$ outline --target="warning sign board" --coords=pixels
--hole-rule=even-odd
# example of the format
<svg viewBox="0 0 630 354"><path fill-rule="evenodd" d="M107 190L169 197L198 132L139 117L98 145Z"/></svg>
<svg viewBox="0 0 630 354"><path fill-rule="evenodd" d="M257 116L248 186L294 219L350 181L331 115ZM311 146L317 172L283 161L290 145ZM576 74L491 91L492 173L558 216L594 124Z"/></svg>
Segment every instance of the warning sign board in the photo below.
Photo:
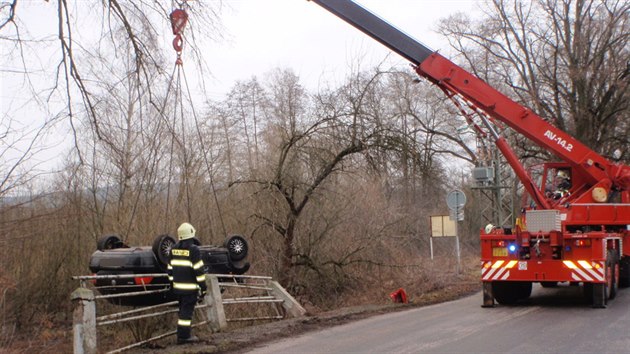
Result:
<svg viewBox="0 0 630 354"><path fill-rule="evenodd" d="M455 221L450 219L449 215L440 215L436 216L430 216L431 232L431 237L452 237L456 236L456 226Z"/></svg>

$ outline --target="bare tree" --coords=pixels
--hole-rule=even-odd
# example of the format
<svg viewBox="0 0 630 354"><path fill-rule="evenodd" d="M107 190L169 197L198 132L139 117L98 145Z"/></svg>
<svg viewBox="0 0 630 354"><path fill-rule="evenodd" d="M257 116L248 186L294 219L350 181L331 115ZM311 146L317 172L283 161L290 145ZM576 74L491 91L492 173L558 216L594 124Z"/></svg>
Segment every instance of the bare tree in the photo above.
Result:
<svg viewBox="0 0 630 354"><path fill-rule="evenodd" d="M462 14L451 17L441 22L440 30L478 76L501 88L561 129L568 132L593 149L613 159L628 161L630 107L629 103L630 63L630 5L627 1L607 0L558 0L516 1L492 0L484 17L474 21ZM543 152L522 141L520 145L523 156L535 156Z"/></svg>
<svg viewBox="0 0 630 354"><path fill-rule="evenodd" d="M412 178L419 177L413 186L419 186L422 191L421 195L424 199L429 195L434 193L437 186L441 185L440 180L448 180L441 173L445 170L447 165L453 161L461 163L475 163L477 159L476 153L473 149L474 143L474 135L463 118L458 116L459 112L454 110L451 102L444 98L443 92L430 85L416 81L416 75L405 72L394 72L387 76L388 80L382 94L386 99L387 105L392 111L400 137L401 149L393 149L399 152L400 162L396 167L406 175ZM404 194L414 195L405 189Z"/></svg>
<svg viewBox="0 0 630 354"><path fill-rule="evenodd" d="M46 131L51 123L48 122L39 127L27 127L10 116L4 116L0 121L0 171L0 198L11 195L15 196L27 191L29 187L29 183L35 179L40 172L37 169L39 163L34 157L48 149L42 141L46 136Z"/></svg>
<svg viewBox="0 0 630 354"><path fill-rule="evenodd" d="M267 93L269 105L267 113L268 120L261 134L268 153L274 155L273 159L267 158L267 172L252 178L235 181L232 185L245 183L257 185L262 188L255 193L262 195L265 190L271 200L272 208L253 215L265 225L272 228L282 241L282 248L278 272L284 285L289 285L293 280L294 268L305 264L305 257L297 257L301 253L296 244L298 224L309 202L316 198L327 181L333 177L351 157L366 150L373 143L379 128L362 109L361 100L369 89L371 81L362 87L363 92L355 92L354 101L336 98L342 95L352 96L345 87L337 91L323 93L311 99L300 85L296 75L288 71L278 71L273 74Z"/></svg>
<svg viewBox="0 0 630 354"><path fill-rule="evenodd" d="M123 0L108 0L97 2L80 2L71 4L64 0L59 0L35 5L12 0L2 4L0 21L1 43L7 50L2 53L22 68L17 72L10 72L11 76L24 76L32 93L41 105L48 105L52 111L59 111L57 119L67 118L67 122L74 133L75 147L79 146L76 133L81 121L88 122L98 138L103 138L98 105L102 102L99 96L103 93L98 84L103 72L93 70L92 61L95 57L92 53L108 48L102 55L102 59L113 59L121 55L130 57L132 66L122 68L114 66L109 68L119 76L132 75L141 87L146 91L149 103L160 106L159 95L154 96L153 89L155 74L167 78L171 73L164 61L162 53L155 44L159 37L171 38L169 16L172 9L164 6L164 2L152 0L131 1ZM221 2L205 3L196 1L193 7L184 2L171 2L172 6L184 7L191 16L184 40L190 44L187 49L196 61L198 71L202 73L207 70L200 52L195 48L194 43L201 38L220 38L219 15L222 6ZM52 28L43 30L47 34L54 34L54 37L32 38L30 26L39 26L28 17L33 8L42 12L54 10L57 22ZM44 82L31 74L40 69L51 77L50 81ZM56 40L59 50L50 50ZM86 23L92 24L89 28L80 27ZM49 54L50 58L39 58ZM100 61L103 66L108 61ZM127 44L132 50L126 50Z"/></svg>

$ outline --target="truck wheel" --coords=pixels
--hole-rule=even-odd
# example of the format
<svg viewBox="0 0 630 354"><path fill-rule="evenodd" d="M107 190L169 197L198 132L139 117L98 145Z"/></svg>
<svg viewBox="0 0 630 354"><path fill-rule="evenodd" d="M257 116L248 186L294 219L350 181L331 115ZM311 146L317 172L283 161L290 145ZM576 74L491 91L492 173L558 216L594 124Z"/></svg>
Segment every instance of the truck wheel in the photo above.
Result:
<svg viewBox="0 0 630 354"><path fill-rule="evenodd" d="M532 283L530 282L517 282L518 291L517 291L519 298L519 300L523 300L528 298L531 296L532 288Z"/></svg>
<svg viewBox="0 0 630 354"><path fill-rule="evenodd" d="M558 282L548 281L544 281L540 283L543 288L553 288L558 286Z"/></svg>
<svg viewBox="0 0 630 354"><path fill-rule="evenodd" d="M622 287L630 287L630 257L622 257L619 263L619 286Z"/></svg>
<svg viewBox="0 0 630 354"><path fill-rule="evenodd" d="M607 288L606 284L598 283L587 283L591 286L585 286L585 295L588 296L589 291L591 296L592 302L592 308L605 308L607 303Z"/></svg>
<svg viewBox="0 0 630 354"><path fill-rule="evenodd" d="M110 235L105 235L100 237L97 241L97 249L100 251L108 250L113 249L125 247L125 246L121 239L118 235L112 234Z"/></svg>
<svg viewBox="0 0 630 354"><path fill-rule="evenodd" d="M619 268L618 264L615 250L608 250L606 264L606 295L607 299L612 299L616 298L619 281Z"/></svg>
<svg viewBox="0 0 630 354"><path fill-rule="evenodd" d="M523 300L529 298L531 294L532 288L532 282L492 282L492 288L493 294L498 303L505 305L513 305L519 300Z"/></svg>
<svg viewBox="0 0 630 354"><path fill-rule="evenodd" d="M158 262L161 269L165 270L169 262L170 252L171 248L175 245L176 241L172 236L166 234L164 235L160 235L154 239L152 247L153 252Z"/></svg>
<svg viewBox="0 0 630 354"><path fill-rule="evenodd" d="M586 303L592 305L593 303L593 283L584 283L583 286L583 297Z"/></svg>
<svg viewBox="0 0 630 354"><path fill-rule="evenodd" d="M231 260L235 261L239 261L243 259L247 256L248 250L248 244L244 237L240 235L232 235L224 242L224 246L228 251Z"/></svg>

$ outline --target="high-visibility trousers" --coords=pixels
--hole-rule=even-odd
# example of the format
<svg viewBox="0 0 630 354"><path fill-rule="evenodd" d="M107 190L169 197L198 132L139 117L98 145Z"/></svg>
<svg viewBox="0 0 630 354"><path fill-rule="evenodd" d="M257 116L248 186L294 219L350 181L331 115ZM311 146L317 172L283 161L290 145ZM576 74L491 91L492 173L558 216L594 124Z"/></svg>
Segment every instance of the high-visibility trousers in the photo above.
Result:
<svg viewBox="0 0 630 354"><path fill-rule="evenodd" d="M177 339L186 339L191 337L191 331L192 319L195 305L197 301L197 293L192 294L178 295L179 301L179 306L177 328Z"/></svg>

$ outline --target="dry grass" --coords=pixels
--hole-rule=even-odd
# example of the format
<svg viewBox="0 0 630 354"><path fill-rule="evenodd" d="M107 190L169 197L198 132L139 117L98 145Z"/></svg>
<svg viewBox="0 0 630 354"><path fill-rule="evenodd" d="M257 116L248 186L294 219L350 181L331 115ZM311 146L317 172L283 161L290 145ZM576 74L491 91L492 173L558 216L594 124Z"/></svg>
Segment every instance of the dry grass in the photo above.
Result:
<svg viewBox="0 0 630 354"><path fill-rule="evenodd" d="M412 306L448 300L479 288L477 257L469 256L462 260L462 273L455 274L456 261L450 256L442 256L433 260L423 258L414 266L378 269L378 271L364 274L360 282L357 277L346 289L341 290L334 297L320 303L310 302L308 296L302 296L301 302L308 311L309 318L319 318L317 325L331 325L391 309L390 292L402 287L407 293ZM72 352L71 343L72 335L69 321L47 316L36 318L37 324L29 336L10 336L8 332L3 332L2 348L10 353L45 352ZM99 328L99 347L114 349L162 333L174 330L177 316L173 314L159 318ZM245 305L225 305L227 317L231 319L243 317L272 316L282 314L282 310L269 304ZM276 321L240 321L229 323L228 338L230 333L237 333L268 323L273 326ZM223 293L224 297L241 297L258 295L265 296L266 292L246 291L231 288ZM225 339L223 350L230 350L241 346L246 339ZM104 303L97 303L99 314L120 311L120 307ZM173 342L172 338L163 340L148 348L161 349ZM206 329L198 328L195 332L205 338L214 338L218 334L212 334ZM303 329L293 328L289 331L283 330L287 334L312 328L312 322L306 321ZM201 311L196 311L194 322L205 319ZM255 332L250 340L252 343L262 340ZM239 344L234 347L231 341ZM282 331L275 335L280 336ZM15 339L5 340L10 337Z"/></svg>
<svg viewBox="0 0 630 354"><path fill-rule="evenodd" d="M345 204L338 200L318 201L319 205L302 219L295 242L295 252L307 257L310 262L295 266L287 288L312 315L349 307L381 306L391 304L388 294L402 287L413 302L424 301L426 296L442 296L440 290L462 282L477 281L478 274L477 250L463 248L462 274L455 274L456 262L451 241L436 244L435 259L430 261L427 241L415 232L425 226L416 222L418 210L406 211L388 204L387 199L372 188L366 193L359 187ZM80 206L55 208L36 206L3 217L13 220L2 225L0 268L8 270L0 275L0 347L8 352L71 352L72 305L70 301L70 293L78 287L78 282L71 279L72 275L87 274L90 255L95 249L97 230ZM158 320L99 328L99 342L106 347L119 347L175 328L175 315ZM270 230L261 228L254 232L242 232L249 237L252 267L250 274L270 275L277 279L279 274L278 257L282 249L282 241ZM229 318L264 316L276 316L279 311L268 305L255 307L243 305L230 305L225 307ZM253 211L243 209L227 228L234 230L253 230L259 225L246 216ZM262 321L230 322L230 328L246 328ZM115 229L117 224L109 218L103 218L101 227L108 230ZM198 229L204 242L218 243L216 238L211 240L200 225ZM149 244L154 236L147 233L146 238L131 245ZM224 296L241 296L230 289ZM99 310L110 310L104 305Z"/></svg>

